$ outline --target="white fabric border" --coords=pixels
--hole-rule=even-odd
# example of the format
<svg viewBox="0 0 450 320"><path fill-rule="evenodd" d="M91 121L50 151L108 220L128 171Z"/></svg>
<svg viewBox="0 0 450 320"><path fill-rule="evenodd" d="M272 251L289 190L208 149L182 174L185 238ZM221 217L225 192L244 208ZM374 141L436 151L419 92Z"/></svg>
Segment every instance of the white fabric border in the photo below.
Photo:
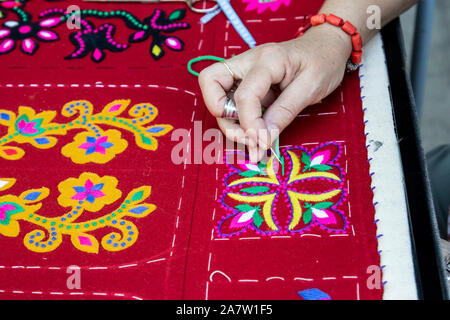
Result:
<svg viewBox="0 0 450 320"><path fill-rule="evenodd" d="M368 158L373 158L370 162L370 170L372 174L372 184L374 188L375 218L377 220L378 249L382 250L380 254L383 275L384 289L383 299L414 299L418 298L411 247L411 243L402 166L393 121L392 105L388 85L389 81L381 36L379 34L364 47L363 64L360 70L363 104L365 111L364 118L366 122L365 131L367 136Z"/></svg>

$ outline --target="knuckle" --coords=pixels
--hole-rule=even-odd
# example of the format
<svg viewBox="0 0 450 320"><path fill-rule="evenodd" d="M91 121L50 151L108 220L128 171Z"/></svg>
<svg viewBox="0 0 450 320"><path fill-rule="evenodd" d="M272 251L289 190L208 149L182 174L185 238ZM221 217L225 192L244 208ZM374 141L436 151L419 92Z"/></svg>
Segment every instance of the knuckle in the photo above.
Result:
<svg viewBox="0 0 450 320"><path fill-rule="evenodd" d="M206 84L209 78L209 74L207 69L203 69L199 74L198 79L200 86L202 86Z"/></svg>
<svg viewBox="0 0 450 320"><path fill-rule="evenodd" d="M275 43L270 43L262 46L260 51L259 56L262 59L278 59L284 57L286 53L284 47L279 44Z"/></svg>

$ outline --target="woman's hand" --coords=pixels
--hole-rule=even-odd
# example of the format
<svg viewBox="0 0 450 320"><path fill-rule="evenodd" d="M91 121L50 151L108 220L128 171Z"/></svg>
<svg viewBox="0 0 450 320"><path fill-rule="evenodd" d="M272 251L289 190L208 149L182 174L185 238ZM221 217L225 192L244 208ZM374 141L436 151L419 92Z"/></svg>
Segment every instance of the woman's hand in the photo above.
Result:
<svg viewBox="0 0 450 320"><path fill-rule="evenodd" d="M345 70L347 61L352 49L350 37L338 28L325 24L310 29L300 38L280 43L272 43L261 45L225 61L235 75L235 80L223 63L216 63L205 69L199 74L199 81L205 102L212 115L216 117L220 128L229 139L248 145L250 161L255 162L259 161L281 131L285 129L304 108L319 101L329 95L341 83ZM234 96L239 117L239 122L220 118L223 112L226 99L226 94L232 87L235 81L241 80ZM268 107L262 116L262 106Z"/></svg>

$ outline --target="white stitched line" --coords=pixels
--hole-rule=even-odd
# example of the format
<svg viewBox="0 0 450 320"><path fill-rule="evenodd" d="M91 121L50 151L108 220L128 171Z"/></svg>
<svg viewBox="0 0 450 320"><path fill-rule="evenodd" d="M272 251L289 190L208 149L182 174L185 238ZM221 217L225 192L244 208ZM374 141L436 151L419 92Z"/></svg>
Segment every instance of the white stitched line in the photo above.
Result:
<svg viewBox="0 0 450 320"><path fill-rule="evenodd" d="M180 197L178 208L178 210L180 210L182 201L182 197Z"/></svg>
<svg viewBox="0 0 450 320"><path fill-rule="evenodd" d="M271 236L271 238L291 238L291 236Z"/></svg>
<svg viewBox="0 0 450 320"><path fill-rule="evenodd" d="M172 243L172 247L174 247L176 236L176 235L175 233L173 239Z"/></svg>
<svg viewBox="0 0 450 320"><path fill-rule="evenodd" d="M26 269L39 269L42 267L38 266L27 266Z"/></svg>
<svg viewBox="0 0 450 320"><path fill-rule="evenodd" d="M339 113L336 112L330 112L326 113L318 113L318 115L335 115Z"/></svg>
<svg viewBox="0 0 450 320"><path fill-rule="evenodd" d="M322 280L334 280L337 278L335 277L323 277Z"/></svg>
<svg viewBox="0 0 450 320"><path fill-rule="evenodd" d="M172 87L166 86L166 90L167 89L175 91L178 91L179 89L175 87Z"/></svg>
<svg viewBox="0 0 450 320"><path fill-rule="evenodd" d="M109 268L107 267L90 267L87 269L92 270L104 270Z"/></svg>
<svg viewBox="0 0 450 320"><path fill-rule="evenodd" d="M194 121L195 111L195 109L192 114L191 121L192 123Z"/></svg>
<svg viewBox="0 0 450 320"><path fill-rule="evenodd" d="M213 222L215 218L216 208L214 208L213 211L212 219L211 219Z"/></svg>
<svg viewBox="0 0 450 320"><path fill-rule="evenodd" d="M210 251L209 255L208 268L208 273L210 270L211 262L212 254Z"/></svg>
<svg viewBox="0 0 450 320"><path fill-rule="evenodd" d="M259 282L259 280L253 279L242 279L238 280L238 282Z"/></svg>
<svg viewBox="0 0 450 320"><path fill-rule="evenodd" d="M182 179L182 188L184 188L184 180L185 176L183 176Z"/></svg>
<svg viewBox="0 0 450 320"><path fill-rule="evenodd" d="M206 284L205 296L205 300L208 300L208 296L209 286L209 281L207 281Z"/></svg>
<svg viewBox="0 0 450 320"><path fill-rule="evenodd" d="M82 292L71 292L70 295L84 295L84 293Z"/></svg>
<svg viewBox="0 0 450 320"><path fill-rule="evenodd" d="M179 222L179 216L177 216L176 225L176 230L178 228Z"/></svg>
<svg viewBox="0 0 450 320"><path fill-rule="evenodd" d="M134 264L124 265L117 267L120 268L125 268L137 266L137 263Z"/></svg>
<svg viewBox="0 0 450 320"><path fill-rule="evenodd" d="M279 21L286 21L286 18L272 18L268 20L272 22Z"/></svg>
<svg viewBox="0 0 450 320"><path fill-rule="evenodd" d="M263 21L261 20L256 19L252 20L246 20L247 23L260 23Z"/></svg>
<svg viewBox="0 0 450 320"><path fill-rule="evenodd" d="M307 278L295 277L294 280L308 281L312 281L315 279L309 278Z"/></svg>
<svg viewBox="0 0 450 320"><path fill-rule="evenodd" d="M301 234L301 237L308 236L319 237L319 238L323 236L315 234Z"/></svg>
<svg viewBox="0 0 450 320"><path fill-rule="evenodd" d="M198 50L201 50L202 44L203 43L203 39L201 39L198 46Z"/></svg>
<svg viewBox="0 0 450 320"><path fill-rule="evenodd" d="M357 296L357 300L360 300L359 283L357 283L356 286Z"/></svg>
<svg viewBox="0 0 450 320"><path fill-rule="evenodd" d="M160 258L162 259L158 259L145 262L147 263L147 264L156 262L166 260L166 258Z"/></svg>
<svg viewBox="0 0 450 320"><path fill-rule="evenodd" d="M93 295L106 296L107 296L107 293L93 293Z"/></svg>
<svg viewBox="0 0 450 320"><path fill-rule="evenodd" d="M247 240L258 239L262 239L259 237L242 237L244 238L239 238L239 240Z"/></svg>
<svg viewBox="0 0 450 320"><path fill-rule="evenodd" d="M25 292L21 291L12 291L12 293L18 294L22 294Z"/></svg>
<svg viewBox="0 0 450 320"><path fill-rule="evenodd" d="M359 277L355 276L342 276L342 278L347 279L356 279Z"/></svg>
<svg viewBox="0 0 450 320"><path fill-rule="evenodd" d="M285 279L283 277L273 276L274 277L270 277L266 279L266 281L275 280L275 279L282 280L284 281Z"/></svg>

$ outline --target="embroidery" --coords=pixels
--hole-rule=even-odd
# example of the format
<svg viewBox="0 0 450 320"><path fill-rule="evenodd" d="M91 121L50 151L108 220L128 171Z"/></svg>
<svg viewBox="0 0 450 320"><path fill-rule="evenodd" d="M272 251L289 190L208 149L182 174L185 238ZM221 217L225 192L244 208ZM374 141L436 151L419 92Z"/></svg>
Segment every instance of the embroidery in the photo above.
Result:
<svg viewBox="0 0 450 320"><path fill-rule="evenodd" d="M33 23L31 14L24 10L25 0L0 1L0 18L6 16L6 12L11 12L17 16L17 20L7 20L0 29L0 54L5 54L11 52L19 42L22 52L33 55L40 46L36 40L45 42L59 40L58 36L54 31L48 30L62 24L69 23L79 26L78 30L69 35L69 39L76 49L64 59L80 59L90 54L92 61L98 63L106 59L106 51L115 52L120 52L129 48L130 44L145 41L151 37L150 53L153 58L157 60L163 57L165 53L164 47L177 51L183 50L184 44L180 38L169 34L179 30L191 28L188 23L181 21L185 17L186 9L175 10L167 17L166 13L159 9L154 10L153 14L141 21L129 12L121 10L106 11L98 10L82 10L78 12L71 12L58 8L47 9L40 13L39 17L44 20ZM89 18L108 19L120 19L125 22L125 27L129 29L131 33L127 43L120 43L114 39L116 26L111 23L104 23L97 27Z"/></svg>
<svg viewBox="0 0 450 320"><path fill-rule="evenodd" d="M316 288L311 288L313 289L309 289L301 291L298 292L299 296L300 296L305 300L332 300L330 296L326 293Z"/></svg>
<svg viewBox="0 0 450 320"><path fill-rule="evenodd" d="M114 228L118 232L111 232L101 238L101 246L108 251L118 251L130 248L138 239L138 230L135 224L123 218L128 217L143 218L155 210L157 206L142 202L150 196L151 186L143 186L132 190L115 210L98 218L81 221L86 211L93 212L98 212L106 205L116 203L122 196L122 192L116 188L118 183L117 178L110 176L100 177L93 173L83 173L77 178L70 178L63 181L57 186L60 192L58 202L61 206L70 208L69 212L57 217L47 217L36 213L42 206L41 201L47 197L50 191L46 188L32 189L26 191L17 196L11 194L0 196L0 234L9 237L17 237L20 232L19 221L27 222L40 228L27 233L23 240L25 247L34 252L49 252L55 250L62 243L63 235L71 236L71 242L78 250L90 253L98 253L99 247L99 240L89 232L106 228ZM0 179L0 187L3 183L3 191L15 184L15 179Z"/></svg>
<svg viewBox="0 0 450 320"><path fill-rule="evenodd" d="M244 3L247 3L246 11L254 10L256 9L258 13L259 14L263 12L267 9L271 9L272 13L273 12L277 11L280 7L282 5L289 6L291 1L292 0L243 0Z"/></svg>
<svg viewBox="0 0 450 320"><path fill-rule="evenodd" d="M8 110L0 110L0 125L8 127L7 132L0 140L0 156L5 159L14 160L22 158L25 153L22 148L9 145L14 142L21 144L28 143L39 149L47 149L53 147L57 142L57 135L66 135L69 131L82 129L86 131L75 134L74 141L62 147L61 153L71 159L74 163L81 164L92 162L97 163L105 163L111 160L118 154L122 153L128 146L127 140L123 139L119 130L130 132L134 135L136 144L141 148L147 150L157 150L158 142L156 138L165 135L174 128L167 124L147 125L157 117L158 111L156 107L149 103L140 103L132 106L128 112L131 117L120 117L130 103L130 100L120 99L111 102L105 106L101 112L93 114L93 105L88 100L76 100L65 104L62 109L62 115L66 117L75 117L72 121L65 123L52 122L56 115L56 111L44 111L37 114L32 108L20 106L17 114ZM111 126L117 128L104 131L101 127L103 125Z"/></svg>
<svg viewBox="0 0 450 320"><path fill-rule="evenodd" d="M224 178L224 193L220 200L221 206L232 213L222 217L216 228L217 233L223 237L227 237L239 234L250 229L260 234L265 235L293 233L303 233L316 227L330 232L341 233L347 228L348 224L343 212L339 208L346 197L343 180L343 173L337 161L340 156L341 148L338 143L326 143L311 151L301 147L292 147L282 150L281 155L285 163L285 172L283 173L277 161L272 157L266 166L260 164L256 166L241 158L236 160L242 164L233 165L236 161L235 157L241 155L237 153L228 153L225 160L231 171ZM290 213L283 215L286 207ZM286 221L280 221L279 217L283 216ZM277 205L282 208L277 211Z"/></svg>
<svg viewBox="0 0 450 320"><path fill-rule="evenodd" d="M18 16L18 21L12 20L5 21L2 28L0 28L0 40L3 40L0 44L0 54L5 54L12 51L19 42L21 51L27 54L31 55L35 53L39 46L37 40L45 42L58 40L59 38L57 34L49 29L58 25L62 21L54 18L43 20L40 22L35 22L31 21L31 15L23 10L24 2L16 0L17 1L5 1L0 4L7 11L13 12Z"/></svg>

